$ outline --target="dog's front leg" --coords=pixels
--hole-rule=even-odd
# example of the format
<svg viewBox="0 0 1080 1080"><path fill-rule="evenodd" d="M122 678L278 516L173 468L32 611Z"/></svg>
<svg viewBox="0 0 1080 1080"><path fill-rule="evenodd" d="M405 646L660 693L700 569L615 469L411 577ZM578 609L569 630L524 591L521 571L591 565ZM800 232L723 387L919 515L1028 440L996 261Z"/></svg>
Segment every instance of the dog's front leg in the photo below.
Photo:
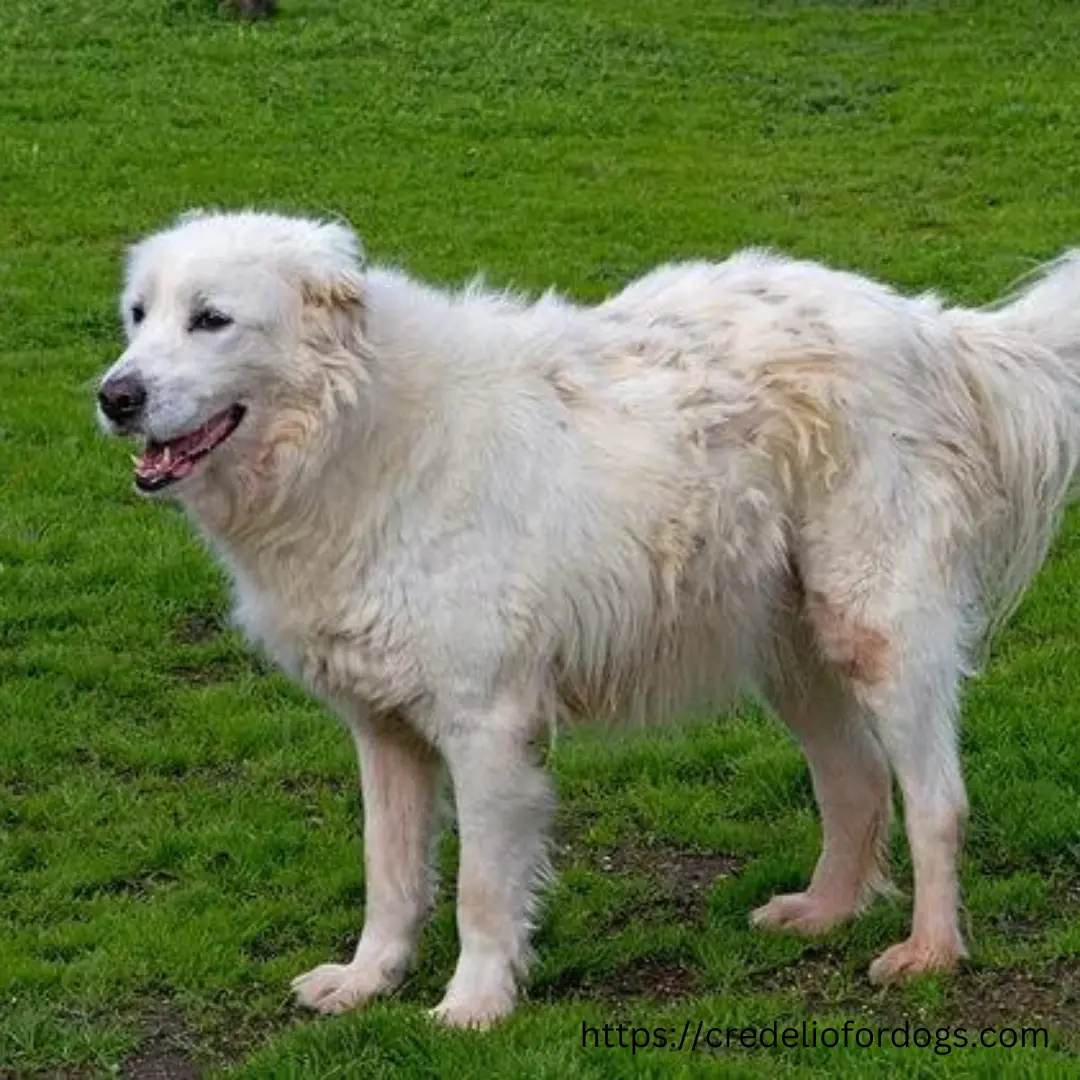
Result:
<svg viewBox="0 0 1080 1080"><path fill-rule="evenodd" d="M324 964L296 978L292 985L300 1003L326 1013L338 1013L357 1007L373 996L393 989L401 982L414 955L418 933L432 903L434 882L429 860L435 814L435 800L440 769L437 755L398 720L355 718L350 721L360 760L364 821L364 847L366 902L364 927L352 960L349 964Z"/></svg>
<svg viewBox="0 0 1080 1080"><path fill-rule="evenodd" d="M454 975L433 1015L446 1024L461 1027L484 1027L513 1010L519 979L524 975L529 957L530 918L534 889L547 871L546 840L554 802L544 772L533 760L528 741L528 717L513 708L500 708L455 724L453 733L439 739L453 784L461 849L459 869L457 917L461 949Z"/></svg>

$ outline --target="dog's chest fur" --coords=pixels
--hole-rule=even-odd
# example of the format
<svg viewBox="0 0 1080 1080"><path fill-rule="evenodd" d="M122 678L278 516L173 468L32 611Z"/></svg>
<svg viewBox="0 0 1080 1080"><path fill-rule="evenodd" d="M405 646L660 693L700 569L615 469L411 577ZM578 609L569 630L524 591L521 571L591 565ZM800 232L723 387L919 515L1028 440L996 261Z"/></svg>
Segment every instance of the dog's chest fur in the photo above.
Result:
<svg viewBox="0 0 1080 1080"><path fill-rule="evenodd" d="M406 630L403 615L395 617L378 591L337 590L329 580L300 572L298 567L278 566L271 581L259 580L248 572L233 566L235 604L233 618L251 642L263 650L275 663L325 701L338 707L342 702L364 705L378 712L403 709L423 696L423 680L412 650L405 647Z"/></svg>

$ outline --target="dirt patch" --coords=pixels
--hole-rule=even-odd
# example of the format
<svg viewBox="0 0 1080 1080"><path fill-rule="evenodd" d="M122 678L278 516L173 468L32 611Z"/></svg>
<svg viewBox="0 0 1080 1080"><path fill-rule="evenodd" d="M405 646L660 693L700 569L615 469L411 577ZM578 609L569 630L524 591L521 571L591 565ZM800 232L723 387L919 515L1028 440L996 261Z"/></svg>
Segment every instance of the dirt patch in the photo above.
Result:
<svg viewBox="0 0 1080 1080"><path fill-rule="evenodd" d="M1018 1019L1059 1028L1080 1030L1080 959L1072 958L1055 964L1047 970L1037 973L1011 968L981 970L963 973L956 978L950 993L949 1014L955 1020L989 1026L1013 1025Z"/></svg>
<svg viewBox="0 0 1080 1080"><path fill-rule="evenodd" d="M933 1018L935 1022L970 1027L1015 1027L1019 1022L1080 1032L1080 959L1068 958L1036 972L1017 968L961 969L942 983L945 999L940 1007L930 1009L902 1000L899 989L872 987L864 972L852 973L832 954L805 957L791 965L753 980L754 990L791 995L810 1013L831 1011L858 1014L883 1025Z"/></svg>
<svg viewBox="0 0 1080 1080"><path fill-rule="evenodd" d="M139 1050L122 1063L118 1074L126 1080L197 1080L203 1074L191 1055L191 1042L182 1017L174 1012L162 1010L154 1014L147 1022L147 1036Z"/></svg>
<svg viewBox="0 0 1080 1080"><path fill-rule="evenodd" d="M277 785L279 789L291 795L302 796L312 796L326 792L338 795L347 788L351 791L359 789L359 781L350 780L346 783L338 776L309 772L298 772L291 776L280 779Z"/></svg>
<svg viewBox="0 0 1080 1080"><path fill-rule="evenodd" d="M671 958L643 957L619 966L611 974L582 976L578 971L565 971L537 993L538 998L546 1001L595 1000L613 1004L643 1000L663 1004L680 1001L696 993L700 984L699 973L687 964Z"/></svg>
<svg viewBox="0 0 1080 1080"><path fill-rule="evenodd" d="M1004 935L1011 939L1035 939L1042 935L1047 929L1046 922L1033 918L1011 915L1007 916L992 916L986 920L986 926L996 933Z"/></svg>
<svg viewBox="0 0 1080 1080"><path fill-rule="evenodd" d="M846 974L840 960L832 955L817 956L811 951L789 966L763 974L752 980L754 989L762 992L790 994L798 998L801 1004L811 1012L846 1006L850 1008L857 1003L860 1009L866 1004L866 997L873 992L867 979L856 980L859 984L859 994L851 987L852 976Z"/></svg>
<svg viewBox="0 0 1080 1080"><path fill-rule="evenodd" d="M179 880L176 875L168 872L155 870L144 874L118 877L99 882L80 884L73 889L73 895L80 899L90 899L100 896L126 896L142 899L174 884Z"/></svg>
<svg viewBox="0 0 1080 1080"><path fill-rule="evenodd" d="M705 852L664 842L648 844L628 844L606 849L586 849L582 845L571 842L561 846L565 861L605 874L636 875L650 879L682 920L696 921L704 916L710 890L716 881L736 876L742 870L742 860L735 855L719 852Z"/></svg>
<svg viewBox="0 0 1080 1080"><path fill-rule="evenodd" d="M215 657L201 661L176 663L169 668L169 675L175 680L191 686L210 685L233 681L239 678L249 670L249 665L234 658L224 657Z"/></svg>
<svg viewBox="0 0 1080 1080"><path fill-rule="evenodd" d="M40 790L40 786L34 784L22 777L12 776L0 781L0 794L8 795L17 798L35 794Z"/></svg>
<svg viewBox="0 0 1080 1080"><path fill-rule="evenodd" d="M608 978L589 987L592 997L616 1001L645 998L658 1002L667 1003L678 1001L695 994L700 981L697 972L685 965L653 959L644 959L620 967Z"/></svg>
<svg viewBox="0 0 1080 1080"><path fill-rule="evenodd" d="M152 1053L134 1059L125 1066L120 1074L128 1080L198 1080L201 1074L190 1060L174 1052Z"/></svg>
<svg viewBox="0 0 1080 1080"><path fill-rule="evenodd" d="M726 853L710 853L665 842L630 843L611 848L596 848L565 840L558 846L560 867L581 866L596 873L632 876L647 879L651 892L630 915L624 910L611 913L612 926L623 926L629 917L641 920L653 918L676 919L686 923L700 923L704 918L710 889L716 881L739 874L743 865L739 857ZM546 1000L584 998L617 1003L644 999L660 1004L680 1001L698 992L701 976L695 968L674 956L640 958L622 965L608 975L583 975L578 971L565 971L542 991Z"/></svg>
<svg viewBox="0 0 1080 1080"><path fill-rule="evenodd" d="M225 620L219 612L190 612L178 618L172 627L171 636L176 643L184 645L198 645L210 643L225 631Z"/></svg>
<svg viewBox="0 0 1080 1080"><path fill-rule="evenodd" d="M252 931L247 937L242 948L245 955L256 962L266 962L286 953L300 950L309 946L314 942L310 925L297 914L279 917ZM351 936L355 940L355 930Z"/></svg>
<svg viewBox="0 0 1080 1080"><path fill-rule="evenodd" d="M704 915L710 890L716 881L736 876L743 866L739 858L729 853L711 853L669 845L659 845L643 849L628 848L611 851L600 856L601 867L615 873L638 873L650 877L667 893L680 916L688 920L695 920Z"/></svg>

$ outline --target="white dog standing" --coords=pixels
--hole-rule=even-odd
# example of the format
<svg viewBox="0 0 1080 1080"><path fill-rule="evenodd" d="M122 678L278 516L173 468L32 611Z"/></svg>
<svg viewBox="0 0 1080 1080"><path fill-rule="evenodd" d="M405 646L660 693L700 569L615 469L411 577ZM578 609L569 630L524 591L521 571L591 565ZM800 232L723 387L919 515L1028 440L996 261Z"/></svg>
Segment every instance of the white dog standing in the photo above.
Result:
<svg viewBox="0 0 1080 1080"><path fill-rule="evenodd" d="M100 411L112 432L146 438L134 476L139 490L177 496L233 576L237 619L252 640L345 717L359 749L365 817L366 919L353 961L321 966L294 981L300 1001L328 1013L349 1009L400 983L435 888L429 862L439 774L449 772L461 837L458 967L435 1014L452 1025L482 1025L511 1011L526 964L533 892L543 873L552 799L533 747L560 717L662 719L690 706L721 705L743 690L760 693L795 731L809 759L824 826L824 849L806 892L776 897L753 914L755 924L816 934L855 914L884 883L892 773L901 787L916 878L912 934L873 962L874 980L949 968L962 956L956 867L967 808L955 739L958 685L994 624L1007 615L1046 553L1080 451L1080 259L1065 258L1018 298L994 311L946 309L933 298L907 299L858 276L749 251L723 263L664 266L593 309L547 295L534 304L476 288L444 293L386 269L366 269L347 227L260 213L194 214L132 249L121 307L130 344L100 384Z"/></svg>

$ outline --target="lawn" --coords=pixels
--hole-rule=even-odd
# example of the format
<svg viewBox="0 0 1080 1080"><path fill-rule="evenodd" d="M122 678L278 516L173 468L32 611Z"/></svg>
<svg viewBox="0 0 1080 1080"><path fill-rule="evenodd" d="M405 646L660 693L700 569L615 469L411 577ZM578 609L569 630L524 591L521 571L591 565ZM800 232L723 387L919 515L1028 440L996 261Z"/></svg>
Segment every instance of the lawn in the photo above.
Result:
<svg viewBox="0 0 1080 1080"><path fill-rule="evenodd" d="M507 2L282 0L278 19L251 27L218 15L215 0L5 0L0 16L0 1077L549 1077L838 1075L1064 1076L1080 1074L1080 643L1080 513L1071 516L1047 566L965 698L964 757L974 811L963 875L973 957L959 975L878 991L864 977L872 956L906 932L911 866L898 828L895 864L904 895L815 944L750 931L748 909L809 876L820 839L807 772L786 734L758 713L694 718L670 734L562 732L548 757L560 794L556 882L547 899L529 996L514 1019L487 1034L442 1032L425 1018L455 959L452 892L445 887L415 976L394 999L347 1018L313 1019L290 1004L288 979L317 963L349 956L363 914L357 788L350 740L331 717L252 654L227 623L227 586L178 513L133 495L126 450L96 433L89 381L121 348L114 296L124 245L190 205L257 206L348 216L375 257L451 283L482 269L492 281L596 299L658 261L766 244L970 302L984 302L1080 235L1080 8L1070 2L796 2L792 0L511 0ZM652 1029L803 1025L1049 1028L1047 1048L771 1048L625 1049L584 1046L582 1028L620 1021ZM449 834L441 851L448 882L456 848Z"/></svg>

